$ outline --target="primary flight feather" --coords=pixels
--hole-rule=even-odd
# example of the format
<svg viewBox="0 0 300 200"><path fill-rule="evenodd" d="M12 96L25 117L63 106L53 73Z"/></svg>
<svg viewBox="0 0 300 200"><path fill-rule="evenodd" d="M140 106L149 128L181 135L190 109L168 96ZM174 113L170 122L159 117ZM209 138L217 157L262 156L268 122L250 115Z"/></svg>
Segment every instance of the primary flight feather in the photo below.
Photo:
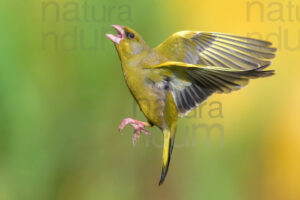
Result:
<svg viewBox="0 0 300 200"><path fill-rule="evenodd" d="M142 132L150 134L145 128L155 125L163 131L164 140L162 162L162 170L159 185L163 183L167 174L174 143L178 117L181 117L185 115L214 93L229 93L233 91L238 90L247 85L250 79L272 76L275 72L271 70L263 70L271 64L270 60L275 57L276 48L273 48L270 42L243 37L220 33L192 31L182 31L174 34L161 44L155 48L150 48L136 31L124 26L116 25L111 25L117 30L117 35L106 34L109 39L113 41L117 50L121 63L124 76L129 89L148 121L143 122L129 118L123 120L119 128L120 132L128 123L134 127L133 144L139 137Z"/></svg>

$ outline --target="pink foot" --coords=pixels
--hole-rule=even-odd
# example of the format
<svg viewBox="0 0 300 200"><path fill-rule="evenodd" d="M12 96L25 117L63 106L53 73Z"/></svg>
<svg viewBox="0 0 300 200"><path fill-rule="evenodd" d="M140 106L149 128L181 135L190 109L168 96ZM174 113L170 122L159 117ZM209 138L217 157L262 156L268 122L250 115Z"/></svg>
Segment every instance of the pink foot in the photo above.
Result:
<svg viewBox="0 0 300 200"><path fill-rule="evenodd" d="M119 127L119 131L121 132L127 124L131 124L129 125L133 126L134 130L133 141L133 145L135 145L135 143L139 138L141 133L143 132L148 135L150 135L150 132L147 130L145 128L147 124L144 122L143 122L129 118L125 118L127 119L124 119Z"/></svg>

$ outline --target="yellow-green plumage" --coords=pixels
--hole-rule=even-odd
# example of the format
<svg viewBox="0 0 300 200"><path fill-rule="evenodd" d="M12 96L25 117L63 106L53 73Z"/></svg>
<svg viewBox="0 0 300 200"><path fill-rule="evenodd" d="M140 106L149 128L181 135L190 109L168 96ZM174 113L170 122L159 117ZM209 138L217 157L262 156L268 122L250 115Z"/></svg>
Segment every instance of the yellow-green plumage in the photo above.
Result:
<svg viewBox="0 0 300 200"><path fill-rule="evenodd" d="M227 93L244 87L249 81L249 79L273 75L273 71L264 71L262 70L271 64L270 59L274 58L276 49L271 47L271 43L264 41L219 33L215 33L188 31L179 32L174 34L156 48L150 48L138 34L133 30L127 27L114 25L118 32L118 36L108 35L109 38L114 41L116 47L120 58L125 79L129 89L148 121L148 125L154 125L160 128L164 134L163 163L160 185L163 182L167 173L174 142L178 116L183 116L196 107L214 93Z"/></svg>

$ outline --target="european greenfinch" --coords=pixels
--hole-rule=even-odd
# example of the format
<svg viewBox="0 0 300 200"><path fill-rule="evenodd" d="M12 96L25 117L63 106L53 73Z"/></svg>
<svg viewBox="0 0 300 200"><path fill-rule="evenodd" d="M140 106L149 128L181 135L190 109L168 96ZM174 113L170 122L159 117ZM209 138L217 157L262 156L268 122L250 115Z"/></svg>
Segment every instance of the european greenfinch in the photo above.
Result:
<svg viewBox="0 0 300 200"><path fill-rule="evenodd" d="M263 70L271 64L270 60L275 57L276 48L272 48L270 42L243 37L220 33L193 31L183 31L175 33L155 48L150 48L138 33L130 28L118 25L111 25L117 30L117 35L107 34L107 37L114 43L120 59L123 72L128 88L148 121L144 122L128 118L123 120L119 128L120 132L128 123L134 127L133 144L139 138L141 133L151 134L144 127L158 126L162 131L164 138L162 162L162 170L159 185L163 183L167 174L174 143L178 117L184 116L190 111L195 108L210 96L215 93L229 93L242 88L247 85L250 79L270 76L274 74L274 70Z"/></svg>

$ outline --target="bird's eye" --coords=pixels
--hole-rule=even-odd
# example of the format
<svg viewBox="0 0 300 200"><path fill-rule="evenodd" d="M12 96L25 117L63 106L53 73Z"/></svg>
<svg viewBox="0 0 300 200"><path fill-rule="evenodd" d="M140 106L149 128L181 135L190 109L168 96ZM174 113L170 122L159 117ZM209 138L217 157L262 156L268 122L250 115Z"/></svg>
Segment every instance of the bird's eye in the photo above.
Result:
<svg viewBox="0 0 300 200"><path fill-rule="evenodd" d="M136 37L135 36L134 33L130 33L129 32L128 37L132 39Z"/></svg>

